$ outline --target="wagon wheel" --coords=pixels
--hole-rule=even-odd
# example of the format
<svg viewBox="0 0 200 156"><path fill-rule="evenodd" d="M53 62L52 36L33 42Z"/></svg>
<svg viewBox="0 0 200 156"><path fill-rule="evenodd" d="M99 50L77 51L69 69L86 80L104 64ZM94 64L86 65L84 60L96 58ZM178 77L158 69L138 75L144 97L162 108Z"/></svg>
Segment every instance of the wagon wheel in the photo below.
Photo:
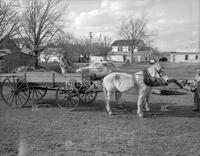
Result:
<svg viewBox="0 0 200 156"><path fill-rule="evenodd" d="M84 90L83 88L80 92L80 101L84 103L84 104L88 104L95 100L95 99L97 95L97 88L95 84L96 83L85 81L83 82L83 86Z"/></svg>
<svg viewBox="0 0 200 156"><path fill-rule="evenodd" d="M79 104L80 99L79 97L79 93L78 89L73 86L75 85L68 83L70 84L64 84L58 87L57 91L56 92L56 103L57 103L59 107L64 107L69 110L75 110L76 108Z"/></svg>
<svg viewBox="0 0 200 156"><path fill-rule="evenodd" d="M47 92L47 88L32 87L32 89L30 85L30 87L30 98L33 100L40 100L45 96Z"/></svg>
<svg viewBox="0 0 200 156"><path fill-rule="evenodd" d="M17 76L9 76L2 82L1 91L1 96L5 103L10 106L13 107L21 107L25 105L28 101L30 96L30 90L28 85L26 81Z"/></svg>

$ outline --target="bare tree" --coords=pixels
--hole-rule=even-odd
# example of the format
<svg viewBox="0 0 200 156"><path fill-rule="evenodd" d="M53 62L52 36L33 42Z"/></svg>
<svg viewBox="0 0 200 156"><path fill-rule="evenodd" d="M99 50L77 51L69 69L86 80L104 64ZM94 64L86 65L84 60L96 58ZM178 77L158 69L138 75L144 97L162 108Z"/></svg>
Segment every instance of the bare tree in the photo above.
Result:
<svg viewBox="0 0 200 156"><path fill-rule="evenodd" d="M16 8L13 1L7 2L3 0L0 0L0 44L6 40L6 39L11 38L17 34L17 31L19 27L18 22L19 24L19 17L18 19Z"/></svg>
<svg viewBox="0 0 200 156"><path fill-rule="evenodd" d="M110 46L111 47L112 38L108 35L102 35L100 34L98 42L99 42L100 46L100 52L103 53L103 54L106 59L107 53L111 50Z"/></svg>
<svg viewBox="0 0 200 156"><path fill-rule="evenodd" d="M50 50L48 49L43 51L43 56L42 54L44 61L45 59L45 64L46 66L48 62L53 55L53 52Z"/></svg>
<svg viewBox="0 0 200 156"><path fill-rule="evenodd" d="M57 46L59 47L60 51L58 52L60 56L63 55L65 55L68 63L71 65L72 65L72 62L77 58L73 57L77 55L76 52L77 54L77 47L74 43L76 39L75 38L73 34L71 33L62 33L62 34L57 41Z"/></svg>
<svg viewBox="0 0 200 156"><path fill-rule="evenodd" d="M78 45L80 53L81 54L83 55L85 60L87 60L92 52L93 51L92 48L92 44L91 39L87 38L81 38L76 44Z"/></svg>
<svg viewBox="0 0 200 156"><path fill-rule="evenodd" d="M39 53L43 51L45 47L49 44L51 44L57 39L59 35L62 30L62 25L63 23L62 18L65 12L67 5L62 3L64 3L64 1L58 0L24 0L24 8L25 8L22 14L21 27L19 33L24 40L28 48L32 50L37 58L35 63L36 69L38 66L38 59Z"/></svg>
<svg viewBox="0 0 200 156"><path fill-rule="evenodd" d="M156 31L154 30L149 30L147 27L147 21L146 14L142 14L141 17L130 16L126 18L127 17L123 17L122 20L122 22L120 27L118 33L120 37L127 40L131 40L131 47L132 55L134 54L134 50L138 45L141 42L146 45L151 43L153 41L153 37L156 35Z"/></svg>

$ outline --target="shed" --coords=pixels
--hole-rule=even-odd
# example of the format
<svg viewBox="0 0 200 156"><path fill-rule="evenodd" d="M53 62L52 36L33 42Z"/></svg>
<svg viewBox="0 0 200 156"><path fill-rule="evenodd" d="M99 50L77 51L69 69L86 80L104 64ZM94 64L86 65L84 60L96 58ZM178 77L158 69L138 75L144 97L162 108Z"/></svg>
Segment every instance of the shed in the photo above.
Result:
<svg viewBox="0 0 200 156"><path fill-rule="evenodd" d="M36 57L32 55L30 55L23 53L20 51L14 51L7 49L1 49L0 52L0 73L10 73L13 69L18 67L21 66L28 66L26 65L34 66L35 64Z"/></svg>

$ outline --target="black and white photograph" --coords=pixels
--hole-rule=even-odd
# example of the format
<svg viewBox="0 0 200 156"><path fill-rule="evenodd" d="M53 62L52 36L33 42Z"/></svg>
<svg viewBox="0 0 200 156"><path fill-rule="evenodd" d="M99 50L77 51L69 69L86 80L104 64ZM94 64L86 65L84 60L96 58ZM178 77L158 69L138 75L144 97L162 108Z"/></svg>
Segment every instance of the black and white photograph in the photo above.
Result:
<svg viewBox="0 0 200 156"><path fill-rule="evenodd" d="M195 0L0 0L0 156L200 156L200 0Z"/></svg>

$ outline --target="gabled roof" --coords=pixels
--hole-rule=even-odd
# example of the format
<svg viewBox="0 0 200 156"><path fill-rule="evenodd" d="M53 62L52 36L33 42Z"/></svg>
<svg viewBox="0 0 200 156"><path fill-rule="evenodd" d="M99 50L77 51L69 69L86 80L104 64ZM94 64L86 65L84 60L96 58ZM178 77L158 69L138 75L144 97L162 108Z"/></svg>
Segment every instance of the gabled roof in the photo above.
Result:
<svg viewBox="0 0 200 156"><path fill-rule="evenodd" d="M155 50L151 47L147 47L143 46L144 47L140 47L139 46L138 51L153 51Z"/></svg>
<svg viewBox="0 0 200 156"><path fill-rule="evenodd" d="M35 56L25 53L24 53L18 50L14 51L9 49L3 48L5 49L0 49L0 57L1 57L15 53L17 53L23 55L33 56L33 57Z"/></svg>
<svg viewBox="0 0 200 156"><path fill-rule="evenodd" d="M114 41L111 45L112 46L131 46L134 41L134 43L135 45L140 46L144 46L144 41L142 40L118 40Z"/></svg>
<svg viewBox="0 0 200 156"><path fill-rule="evenodd" d="M200 54L200 52L170 52L170 54L175 54L188 55L192 54L195 55Z"/></svg>

